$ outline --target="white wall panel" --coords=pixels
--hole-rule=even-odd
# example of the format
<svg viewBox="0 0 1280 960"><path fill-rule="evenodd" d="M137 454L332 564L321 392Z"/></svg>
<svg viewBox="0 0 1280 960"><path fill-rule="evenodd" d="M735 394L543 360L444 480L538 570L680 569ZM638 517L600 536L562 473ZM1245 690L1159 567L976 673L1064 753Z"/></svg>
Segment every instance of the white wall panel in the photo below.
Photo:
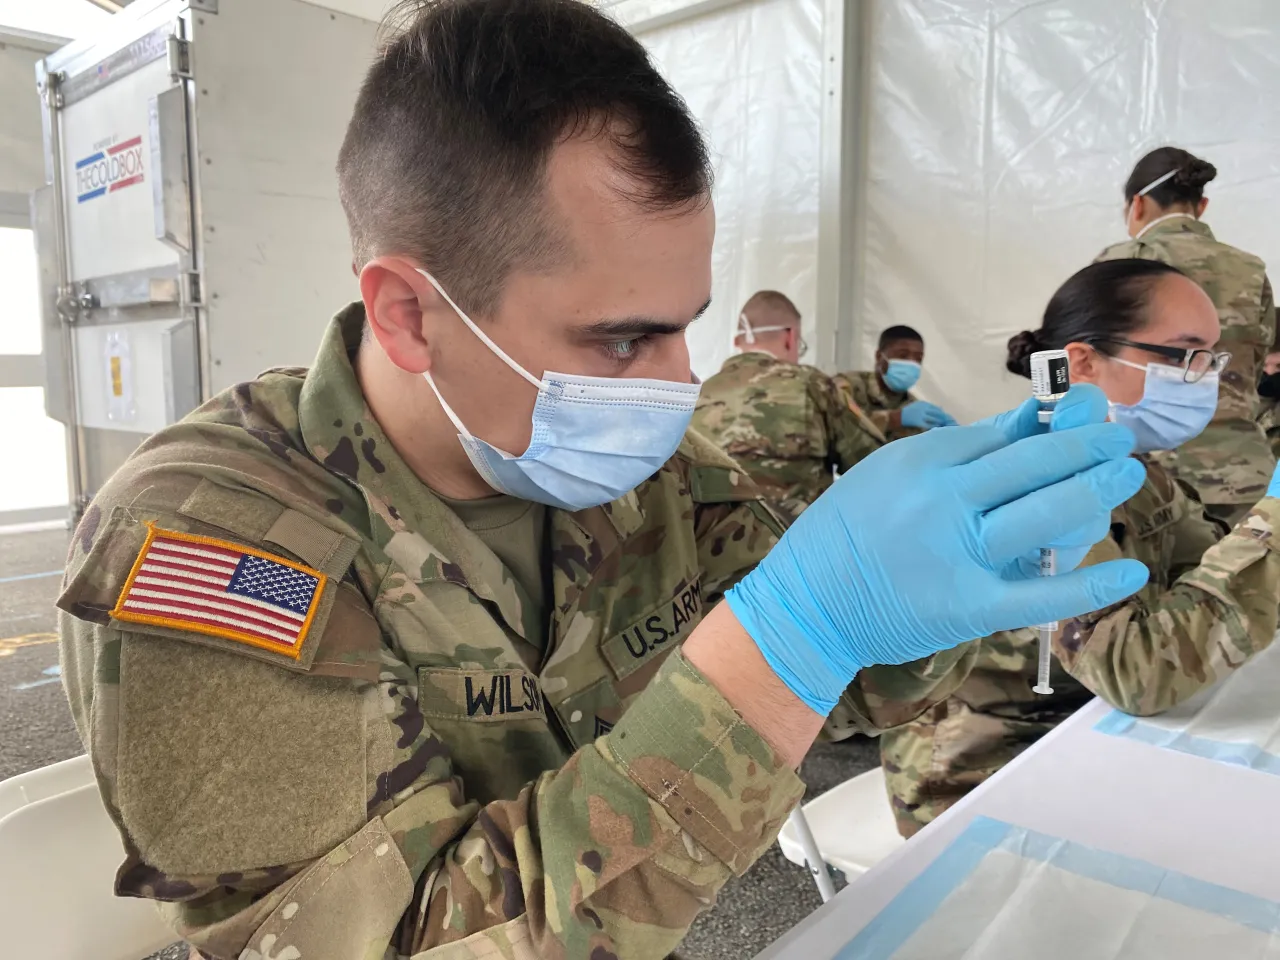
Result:
<svg viewBox="0 0 1280 960"><path fill-rule="evenodd" d="M730 352L738 313L744 300L759 288L777 288L791 297L805 316L806 330L812 333L814 320L818 221L818 173L822 87L822 0L749 0L639 34L662 72L685 99L703 127L711 147L717 178L714 197L718 219L713 268L713 306L688 332L694 371L704 378L715 372Z"/></svg>

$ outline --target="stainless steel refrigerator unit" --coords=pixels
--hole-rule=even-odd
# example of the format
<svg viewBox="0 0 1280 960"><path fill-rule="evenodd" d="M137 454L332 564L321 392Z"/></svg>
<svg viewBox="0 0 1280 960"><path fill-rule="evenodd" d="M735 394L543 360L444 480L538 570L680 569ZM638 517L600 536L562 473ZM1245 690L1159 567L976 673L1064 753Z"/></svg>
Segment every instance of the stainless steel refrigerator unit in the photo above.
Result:
<svg viewBox="0 0 1280 960"><path fill-rule="evenodd" d="M308 364L327 318L358 294L350 268L350 249L332 170L359 83L374 51L377 24L297 0L135 0L98 35L69 44L37 63L37 84L43 102L47 185L31 197L40 271L47 413L68 425L70 483L75 514L146 435L176 421L218 391L272 366Z"/></svg>

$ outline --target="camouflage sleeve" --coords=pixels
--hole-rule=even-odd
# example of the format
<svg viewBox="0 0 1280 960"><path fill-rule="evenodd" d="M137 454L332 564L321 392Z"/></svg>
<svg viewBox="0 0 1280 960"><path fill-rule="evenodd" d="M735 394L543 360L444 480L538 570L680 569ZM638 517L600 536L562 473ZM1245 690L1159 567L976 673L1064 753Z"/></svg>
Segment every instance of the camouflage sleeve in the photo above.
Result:
<svg viewBox="0 0 1280 960"><path fill-rule="evenodd" d="M1277 342L1277 326L1275 305L1272 286L1268 277L1264 273L1261 303L1261 313L1262 321L1270 333L1267 345L1269 353L1274 348Z"/></svg>
<svg viewBox="0 0 1280 960"><path fill-rule="evenodd" d="M1280 420L1277 416L1276 406L1268 403L1259 417L1258 422L1260 426L1264 431L1273 454L1280 459Z"/></svg>
<svg viewBox="0 0 1280 960"><path fill-rule="evenodd" d="M1204 553L1202 562L1160 593L1149 589L1126 602L1065 623L1054 644L1063 666L1087 687L1123 711L1141 716L1164 712L1229 673L1272 642L1277 626L1277 603L1280 598L1280 558L1274 532L1280 520L1280 500L1266 497L1234 531ZM1094 563L1124 555L1115 540L1109 537L1093 549L1088 562Z"/></svg>
<svg viewBox="0 0 1280 960"><path fill-rule="evenodd" d="M729 877L743 874L773 841L804 789L794 771L781 767L771 749L676 650L611 732L575 753L564 766L529 785L513 800L494 802L478 811L442 848L438 839L458 823L458 813L443 788L412 810L403 805L384 818L423 894L413 907L416 942L401 944L401 954L428 957L496 956L662 958L672 951ZM423 948L460 941L474 945L475 954Z"/></svg>
<svg viewBox="0 0 1280 960"><path fill-rule="evenodd" d="M837 387L832 378L821 375L812 378L808 386L808 392L817 414L821 418L828 441L828 454L830 461L843 473L886 443L883 433L852 400Z"/></svg>
<svg viewBox="0 0 1280 960"><path fill-rule="evenodd" d="M890 430L890 421L894 411L877 409L871 404L861 381L856 377L847 376L843 374L836 374L832 380L838 392L846 403L863 413L874 429L882 437L888 437Z"/></svg>
<svg viewBox="0 0 1280 960"><path fill-rule="evenodd" d="M1193 487L1181 480L1174 480L1181 497L1185 498L1187 508L1184 514L1171 528L1172 543L1168 579L1175 580L1199 566L1202 562L1206 552L1230 532L1230 527L1226 522L1216 518L1207 513L1197 491Z"/></svg>
<svg viewBox="0 0 1280 960"><path fill-rule="evenodd" d="M921 660L899 665L869 667L860 671L854 681L844 692L829 718L826 729L833 739L842 739L853 731L872 736L914 721L936 704L946 700L959 689L977 663L980 643L971 641Z"/></svg>

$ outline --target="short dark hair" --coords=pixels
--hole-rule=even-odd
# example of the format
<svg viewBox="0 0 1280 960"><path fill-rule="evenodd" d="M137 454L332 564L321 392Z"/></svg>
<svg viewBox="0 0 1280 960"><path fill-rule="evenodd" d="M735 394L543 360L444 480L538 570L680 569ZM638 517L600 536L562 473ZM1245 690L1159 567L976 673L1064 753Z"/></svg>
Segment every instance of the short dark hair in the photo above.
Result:
<svg viewBox="0 0 1280 960"><path fill-rule="evenodd" d="M1164 146L1151 151L1138 161L1125 184L1124 195L1126 204L1130 203L1138 193L1163 176L1173 171L1174 175L1146 194L1163 208L1176 204L1196 204L1202 199L1205 185L1217 177L1217 170L1214 165L1197 157L1183 149L1171 146Z"/></svg>
<svg viewBox="0 0 1280 960"><path fill-rule="evenodd" d="M1180 270L1164 262L1144 259L1118 259L1094 263L1073 274L1054 294L1047 305L1040 330L1022 331L1008 341L1007 370L1025 377L1031 377L1030 355L1039 351L1061 349L1070 342L1091 342L1098 338L1125 338L1146 323L1151 296L1157 281L1171 275L1184 276ZM1106 355L1115 355L1119 348L1113 344L1097 341L1095 348Z"/></svg>
<svg viewBox="0 0 1280 960"><path fill-rule="evenodd" d="M770 290L761 290L750 296L743 306L741 312L745 313L757 306L778 310L789 313L798 319L801 315L791 299L781 292Z"/></svg>
<svg viewBox="0 0 1280 960"><path fill-rule="evenodd" d="M913 328L905 325L895 325L887 328L879 335L878 350L883 351L888 344L898 341L915 341L923 344L924 340L921 334Z"/></svg>
<svg viewBox="0 0 1280 960"><path fill-rule="evenodd" d="M360 266L379 254L403 254L419 260L465 309L482 314L497 306L505 277L517 266L545 268L566 256L563 233L548 212L544 188L547 163L554 145L576 135L604 138L629 181L626 197L651 209L671 209L709 197L712 175L707 149L686 104L655 69L642 45L619 24L580 0L408 0L389 16L387 24L400 24L373 63L362 85L337 161L339 192L349 223L355 260Z"/></svg>

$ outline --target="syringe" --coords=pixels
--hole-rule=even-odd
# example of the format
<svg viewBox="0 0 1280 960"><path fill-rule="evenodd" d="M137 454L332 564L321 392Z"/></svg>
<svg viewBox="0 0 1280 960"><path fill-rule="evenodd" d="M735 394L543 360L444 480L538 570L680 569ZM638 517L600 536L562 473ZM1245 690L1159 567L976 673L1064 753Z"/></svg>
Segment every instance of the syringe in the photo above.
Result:
<svg viewBox="0 0 1280 960"><path fill-rule="evenodd" d="M1034 352L1030 358L1030 363L1033 394L1039 405L1038 418L1041 423L1050 423L1056 405L1066 394L1070 386L1067 352L1060 350ZM1052 639L1059 626L1057 620L1038 625L1039 642L1037 682L1033 689L1036 694L1053 694L1050 682ZM1056 551L1051 548L1040 548L1039 576L1056 576Z"/></svg>

